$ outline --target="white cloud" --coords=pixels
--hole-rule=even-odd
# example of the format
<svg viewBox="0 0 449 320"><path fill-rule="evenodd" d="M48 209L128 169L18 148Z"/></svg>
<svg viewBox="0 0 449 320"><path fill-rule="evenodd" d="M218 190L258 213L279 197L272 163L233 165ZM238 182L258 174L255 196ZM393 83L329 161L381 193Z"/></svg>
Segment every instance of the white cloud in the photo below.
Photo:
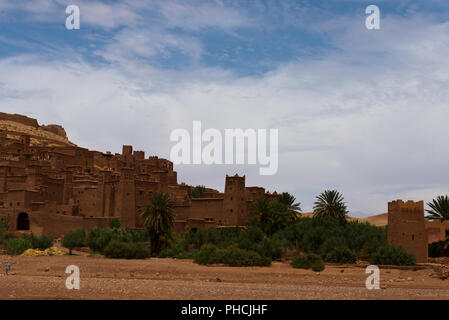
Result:
<svg viewBox="0 0 449 320"><path fill-rule="evenodd" d="M164 1L160 3L160 11L165 18L167 27L180 27L186 29L196 30L209 27L215 27L223 29L230 29L239 27L252 25L251 19L240 12L230 7L226 7L220 2L200 2L202 1L193 2L179 1Z"/></svg>
<svg viewBox="0 0 449 320"><path fill-rule="evenodd" d="M449 151L446 147L449 92L448 25L419 16L405 20L391 17L386 18L379 33L369 33L354 22L344 26L332 42L339 49L318 60L306 60L282 65L261 77L239 78L229 71L199 67L181 71L159 69L133 57L150 58L171 46L183 48L193 56L201 56L201 44L181 38L158 36L124 30L101 54L117 64L99 67L84 62L44 61L35 56L1 60L0 101L2 111L23 113L36 117L43 123L57 122L63 125L74 142L82 146L105 151L120 152L122 144L132 144L148 153L168 157L170 151L169 132L179 127L191 130L192 120L202 120L204 128L279 128L280 146L279 173L273 177L258 176L258 167L182 166L178 168L181 181L223 188L225 173L246 173L248 185L260 185L272 190L293 192L305 209L310 211L316 194L327 188L337 188L343 192L351 210L372 214L385 212L389 200L400 198L428 201L439 193L448 193L449 169ZM208 21L197 22L193 17L189 24L191 28L206 26ZM176 6L178 15L182 16L184 11Z"/></svg>

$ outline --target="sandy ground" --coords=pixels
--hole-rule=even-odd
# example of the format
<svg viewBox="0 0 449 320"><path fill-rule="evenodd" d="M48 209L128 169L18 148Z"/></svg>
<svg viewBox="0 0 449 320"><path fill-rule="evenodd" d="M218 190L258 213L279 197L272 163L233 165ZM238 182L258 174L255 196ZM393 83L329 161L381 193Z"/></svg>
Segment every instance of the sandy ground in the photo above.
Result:
<svg viewBox="0 0 449 320"><path fill-rule="evenodd" d="M227 299L449 299L449 280L440 280L432 267L420 270L381 269L380 281L381 290L369 290L364 286L367 275L364 267L350 266L327 265L323 272L317 273L310 270L295 269L286 263L276 262L270 267L250 267L240 268L220 266L200 266L189 260L166 259L130 260L113 260L100 257L75 256L29 257L10 257L3 255L0 259L3 268L5 262L9 261L11 265L11 274L7 276L2 273L0 277L0 299ZM77 265L80 269L80 290L68 290L65 285L68 275L64 272L68 265Z"/></svg>

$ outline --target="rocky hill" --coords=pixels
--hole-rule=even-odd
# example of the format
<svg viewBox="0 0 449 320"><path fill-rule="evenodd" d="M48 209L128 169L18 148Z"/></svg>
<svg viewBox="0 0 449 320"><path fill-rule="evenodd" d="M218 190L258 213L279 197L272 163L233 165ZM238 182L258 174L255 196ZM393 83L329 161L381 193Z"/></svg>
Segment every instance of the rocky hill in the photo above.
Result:
<svg viewBox="0 0 449 320"><path fill-rule="evenodd" d="M63 127L59 125L52 124L48 125L39 125L37 120L23 115L15 114L11 114L0 112L0 130L4 132L10 138L19 140L21 135L28 134L31 138L31 145L34 146L38 145L59 146L76 146L74 143L70 142Z"/></svg>

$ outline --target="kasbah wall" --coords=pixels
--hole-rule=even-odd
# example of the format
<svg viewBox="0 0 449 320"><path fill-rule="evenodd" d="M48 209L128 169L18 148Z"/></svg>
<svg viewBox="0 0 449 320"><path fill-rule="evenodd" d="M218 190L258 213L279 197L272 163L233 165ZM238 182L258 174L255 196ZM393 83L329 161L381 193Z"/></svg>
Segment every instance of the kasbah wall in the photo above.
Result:
<svg viewBox="0 0 449 320"><path fill-rule="evenodd" d="M243 226L248 223L250 206L259 198L266 197L273 199L277 197L276 192L270 194L261 187L246 187L245 176L226 176L224 193L211 189L207 189L204 198L197 199L189 197L193 187L186 184L177 182L177 173L173 169L173 162L154 156L146 158L144 151L133 151L132 146L123 146L121 154L104 153L54 141L31 144L30 135L0 131L0 220L8 221L12 230L29 230L37 235L46 234L58 237L69 231L79 227L88 230L95 226L107 229L109 218L120 218L123 227L132 228L142 228L142 222L136 211L139 206L146 204L151 196L157 192L167 192L174 203L176 215L175 232L181 232L188 228L213 227L221 228ZM425 221L423 201L418 202L398 200L388 203L388 243L400 245L416 256L418 262L427 262L427 243L446 239L449 232L449 222ZM39 126L37 120L20 115L13 115L0 112L0 121L11 121L50 132L66 139L65 130L59 125Z"/></svg>
<svg viewBox="0 0 449 320"><path fill-rule="evenodd" d="M173 201L176 214L175 231L180 232L189 228L212 226L221 228L247 225L249 208L256 199L262 197L276 198L277 194L265 192L263 187L245 187L245 176L226 176L224 193L211 189L207 189L204 198L198 199L189 197L193 187L177 181L177 174L173 169L173 162L153 156L146 158L144 151L133 151L132 146L123 146L121 154L104 153L92 151L69 144L45 143L32 143L28 134L18 135L10 132L0 131L0 220L8 221L12 230L29 230L37 235L46 234L56 237L79 227L88 230L95 226L107 228L109 218L120 218L123 227L132 228L142 228L142 222L135 210L140 206L148 203L151 196L157 192L167 192ZM23 116L0 113L0 121L12 121L44 130L66 137L65 130L57 125L39 126L36 120Z"/></svg>

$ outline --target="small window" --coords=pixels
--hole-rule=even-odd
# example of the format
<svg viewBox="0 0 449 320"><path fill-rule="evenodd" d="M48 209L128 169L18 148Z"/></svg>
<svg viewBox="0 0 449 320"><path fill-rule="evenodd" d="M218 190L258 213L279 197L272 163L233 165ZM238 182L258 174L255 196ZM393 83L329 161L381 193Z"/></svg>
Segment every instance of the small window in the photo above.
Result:
<svg viewBox="0 0 449 320"><path fill-rule="evenodd" d="M412 234L412 242L414 239L414 234Z"/></svg>

